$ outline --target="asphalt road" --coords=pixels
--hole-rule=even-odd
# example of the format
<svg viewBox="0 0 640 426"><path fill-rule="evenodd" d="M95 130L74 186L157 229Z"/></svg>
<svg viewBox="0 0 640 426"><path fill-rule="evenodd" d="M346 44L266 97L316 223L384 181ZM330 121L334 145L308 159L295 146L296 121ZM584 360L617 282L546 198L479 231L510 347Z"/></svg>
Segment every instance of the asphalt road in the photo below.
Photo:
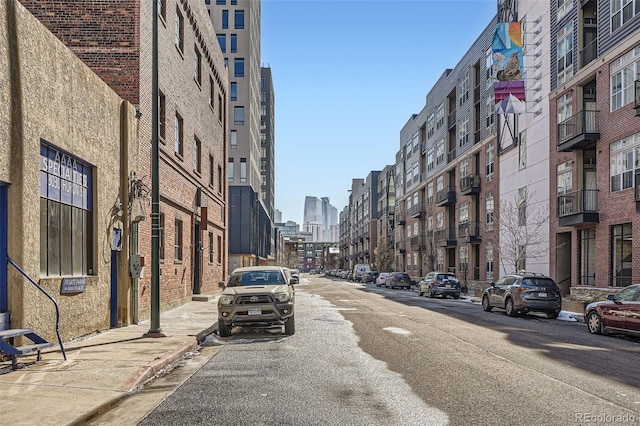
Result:
<svg viewBox="0 0 640 426"><path fill-rule="evenodd" d="M556 425L610 423L615 421L640 424L640 371L637 367L640 353L640 339L589 335L584 324L532 316L512 318L499 311L487 313L470 301L419 297L415 291L395 290L305 275L297 288L296 335L286 337L274 331L258 332L235 329L230 339L213 339L219 350L177 388L167 389L167 397L139 424L148 425L413 425L510 425L517 424Z"/></svg>

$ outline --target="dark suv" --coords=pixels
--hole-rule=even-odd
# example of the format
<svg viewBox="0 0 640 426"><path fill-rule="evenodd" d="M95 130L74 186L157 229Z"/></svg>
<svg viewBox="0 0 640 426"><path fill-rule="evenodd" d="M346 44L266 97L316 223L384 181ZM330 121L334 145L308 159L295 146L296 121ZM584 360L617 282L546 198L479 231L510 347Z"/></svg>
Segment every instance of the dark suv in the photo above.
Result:
<svg viewBox="0 0 640 426"><path fill-rule="evenodd" d="M461 286L458 278L453 273L433 271L427 274L418 284L418 295L421 296L425 294L432 298L437 295L444 297L451 296L455 299L460 299Z"/></svg>
<svg viewBox="0 0 640 426"><path fill-rule="evenodd" d="M520 272L506 275L484 290L482 298L482 308L489 313L494 307L504 309L507 315L512 316L529 312L545 312L549 318L556 319L561 311L562 303L560 291L554 280L549 277L538 273Z"/></svg>
<svg viewBox="0 0 640 426"><path fill-rule="evenodd" d="M385 283L387 288L391 288L402 287L410 289L411 285L411 277L407 273L397 272L392 272L386 279Z"/></svg>

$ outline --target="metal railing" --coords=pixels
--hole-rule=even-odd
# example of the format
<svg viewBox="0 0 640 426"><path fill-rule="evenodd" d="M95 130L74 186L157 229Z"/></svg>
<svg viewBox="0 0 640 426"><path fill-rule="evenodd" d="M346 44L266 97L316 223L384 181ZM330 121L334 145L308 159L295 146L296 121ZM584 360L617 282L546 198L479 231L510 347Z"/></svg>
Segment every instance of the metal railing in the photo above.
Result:
<svg viewBox="0 0 640 426"><path fill-rule="evenodd" d="M557 211L558 217L562 217L582 213L593 213L598 212L598 190L587 190L583 189L566 193L558 196L557 201Z"/></svg>
<svg viewBox="0 0 640 426"><path fill-rule="evenodd" d="M23 270L14 262L7 256L7 262L11 265L32 284L52 302L54 306L55 310L55 329L59 346L65 362L67 359L62 340L60 335L59 326L60 316L59 307L55 299L50 295L39 285Z"/></svg>
<svg viewBox="0 0 640 426"><path fill-rule="evenodd" d="M599 133L598 111L592 110L582 110L568 119L558 124L558 145L560 145L579 135L589 133Z"/></svg>

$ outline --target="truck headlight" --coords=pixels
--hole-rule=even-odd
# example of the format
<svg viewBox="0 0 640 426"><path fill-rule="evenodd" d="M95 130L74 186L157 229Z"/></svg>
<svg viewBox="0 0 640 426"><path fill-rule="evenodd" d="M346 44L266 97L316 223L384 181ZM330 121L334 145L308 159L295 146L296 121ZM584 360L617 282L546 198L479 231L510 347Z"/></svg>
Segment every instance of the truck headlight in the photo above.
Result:
<svg viewBox="0 0 640 426"><path fill-rule="evenodd" d="M233 304L234 300L233 296L227 295L221 295L219 299L219 303L222 305L229 305Z"/></svg>
<svg viewBox="0 0 640 426"><path fill-rule="evenodd" d="M285 302L289 300L289 294L287 293L276 293L274 296L277 301L280 302Z"/></svg>

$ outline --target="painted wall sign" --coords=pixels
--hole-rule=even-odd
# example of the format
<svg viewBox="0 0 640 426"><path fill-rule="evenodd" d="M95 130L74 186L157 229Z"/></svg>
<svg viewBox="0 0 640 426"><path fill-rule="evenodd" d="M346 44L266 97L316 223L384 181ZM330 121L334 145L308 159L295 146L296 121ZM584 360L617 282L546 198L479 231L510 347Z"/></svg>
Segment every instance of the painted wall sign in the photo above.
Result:
<svg viewBox="0 0 640 426"><path fill-rule="evenodd" d="M88 210L92 210L92 198L89 190L92 186L92 167L74 156L59 150L52 146L42 141L41 145L40 166L40 196L46 198Z"/></svg>

